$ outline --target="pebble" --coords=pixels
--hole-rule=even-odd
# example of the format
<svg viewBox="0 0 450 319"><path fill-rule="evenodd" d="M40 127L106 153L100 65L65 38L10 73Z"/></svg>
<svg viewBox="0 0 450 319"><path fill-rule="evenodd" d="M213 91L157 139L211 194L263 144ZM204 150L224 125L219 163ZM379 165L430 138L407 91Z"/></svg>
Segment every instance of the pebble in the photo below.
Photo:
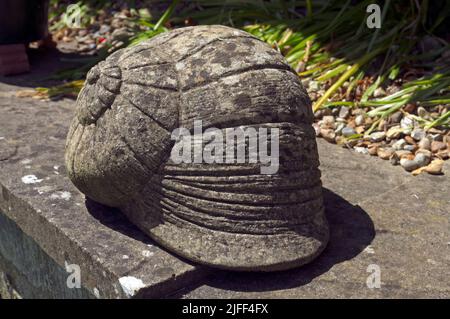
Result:
<svg viewBox="0 0 450 319"><path fill-rule="evenodd" d="M339 122L336 126L335 133L338 134L343 134L342 132L345 127L345 123Z"/></svg>
<svg viewBox="0 0 450 319"><path fill-rule="evenodd" d="M436 112L432 112L431 114L430 112L430 117L433 119L435 119L439 117L440 115L440 114Z"/></svg>
<svg viewBox="0 0 450 319"><path fill-rule="evenodd" d="M386 93L384 89L380 87L378 88L374 91L373 97L374 96L376 98L378 98L386 95Z"/></svg>
<svg viewBox="0 0 450 319"><path fill-rule="evenodd" d="M345 141L346 143L345 137L344 137L340 135L339 135L335 137L335 140L336 144L341 145L345 147Z"/></svg>
<svg viewBox="0 0 450 319"><path fill-rule="evenodd" d="M372 144L368 146L368 150L369 154L373 156L377 155L379 145L377 144Z"/></svg>
<svg viewBox="0 0 450 319"><path fill-rule="evenodd" d="M405 129L406 128L412 127L414 123L414 121L409 117L403 117L400 122L400 127Z"/></svg>
<svg viewBox="0 0 450 319"><path fill-rule="evenodd" d="M441 134L440 133L436 133L434 134L430 134L426 136L428 137L433 141L443 141L443 138Z"/></svg>
<svg viewBox="0 0 450 319"><path fill-rule="evenodd" d="M430 158L432 158L433 154L428 150L424 149L419 149L416 151L416 155L420 153L422 153L429 157Z"/></svg>
<svg viewBox="0 0 450 319"><path fill-rule="evenodd" d="M386 91L382 88L380 87L376 89L373 93L373 97L378 98L376 97L381 97L386 95Z"/></svg>
<svg viewBox="0 0 450 319"><path fill-rule="evenodd" d="M114 48L118 48L122 47L125 43L122 41L115 41L112 43ZM108 50L111 51L111 50L112 49Z"/></svg>
<svg viewBox="0 0 450 319"><path fill-rule="evenodd" d="M439 141L434 140L434 141L431 142L431 150L434 154L435 153L446 148L447 147L446 143Z"/></svg>
<svg viewBox="0 0 450 319"><path fill-rule="evenodd" d="M411 136L414 140L419 141L423 139L424 138L426 134L424 130L422 129L415 129L411 132Z"/></svg>
<svg viewBox="0 0 450 319"><path fill-rule="evenodd" d="M324 114L323 115L323 110L316 110L318 111L314 112L314 118L316 119L320 119L322 118Z"/></svg>
<svg viewBox="0 0 450 319"><path fill-rule="evenodd" d="M396 139L401 136L402 132L403 134L403 129L399 126L392 126L386 133L386 137L389 139Z"/></svg>
<svg viewBox="0 0 450 319"><path fill-rule="evenodd" d="M330 115L325 115L327 116L323 116L322 121L323 127L332 128L334 128L335 120L334 116Z"/></svg>
<svg viewBox="0 0 450 319"><path fill-rule="evenodd" d="M401 120L403 116L403 115L400 111L396 112L391 115L390 114L389 121L391 123L399 123Z"/></svg>
<svg viewBox="0 0 450 319"><path fill-rule="evenodd" d="M352 119L348 121L347 124L348 127L354 128L356 127L354 119Z"/></svg>
<svg viewBox="0 0 450 319"><path fill-rule="evenodd" d="M110 32L111 28L109 25L104 24L102 25L101 26L98 32L101 34L105 34L109 32Z"/></svg>
<svg viewBox="0 0 450 319"><path fill-rule="evenodd" d="M439 159L434 159L429 165L425 166L423 166L413 171L412 174L413 175L415 176L420 174L423 172L428 172L429 174L433 174L438 175L436 174L441 174L442 172L443 161Z"/></svg>
<svg viewBox="0 0 450 319"><path fill-rule="evenodd" d="M396 153L395 153L391 155L390 159L390 163L393 165L397 165L399 164L399 160L400 160L398 156L397 157Z"/></svg>
<svg viewBox="0 0 450 319"><path fill-rule="evenodd" d="M428 154L424 153L421 152L421 153L416 154L414 160L418 165L420 167L428 165L430 162L431 158Z"/></svg>
<svg viewBox="0 0 450 319"><path fill-rule="evenodd" d="M316 81L310 81L309 84L308 89L312 91L317 91L319 88L319 83Z"/></svg>
<svg viewBox="0 0 450 319"><path fill-rule="evenodd" d="M436 153L436 156L440 158L441 159L446 159L450 158L450 150L443 150L445 151L440 151Z"/></svg>
<svg viewBox="0 0 450 319"><path fill-rule="evenodd" d="M406 135L410 135L412 130L412 128L410 127L408 128L404 128L403 130L403 134Z"/></svg>
<svg viewBox="0 0 450 319"><path fill-rule="evenodd" d="M360 114L356 116L355 119L355 125L358 126L364 125L365 120L364 115Z"/></svg>
<svg viewBox="0 0 450 319"><path fill-rule="evenodd" d="M431 148L431 141L426 137L425 137L421 139L418 144L419 148L422 149L430 150Z"/></svg>
<svg viewBox="0 0 450 319"><path fill-rule="evenodd" d="M392 148L395 150L403 150L404 146L406 145L406 141L404 139L400 139L398 140L392 144Z"/></svg>
<svg viewBox="0 0 450 319"><path fill-rule="evenodd" d="M309 81L311 80L304 78L300 80L303 87L306 89L309 87Z"/></svg>
<svg viewBox="0 0 450 319"><path fill-rule="evenodd" d="M444 134L444 131L434 128L431 128L427 131L431 134Z"/></svg>
<svg viewBox="0 0 450 319"><path fill-rule="evenodd" d="M439 159L434 159L426 168L425 170L430 174L437 175L442 173L442 169L444 161Z"/></svg>
<svg viewBox="0 0 450 319"><path fill-rule="evenodd" d="M409 151L405 150L401 150L399 151L395 151L395 155L399 157L400 159L403 158L409 157L411 155L412 157L412 153Z"/></svg>
<svg viewBox="0 0 450 319"><path fill-rule="evenodd" d="M401 158L400 160L400 164L405 170L410 172L411 171L415 170L415 169L419 168L419 167L418 163L414 160L412 160L405 158Z"/></svg>
<svg viewBox="0 0 450 319"><path fill-rule="evenodd" d="M356 139L352 139L350 140L346 140L346 146L352 147L352 148L358 144L358 140Z"/></svg>
<svg viewBox="0 0 450 319"><path fill-rule="evenodd" d="M82 44L81 43L78 47L78 50L82 52L90 50L88 45Z"/></svg>
<svg viewBox="0 0 450 319"><path fill-rule="evenodd" d="M377 142L381 141L386 137L386 133L384 132L375 132L371 134L370 133L370 137L369 135L371 141L373 142Z"/></svg>
<svg viewBox="0 0 450 319"><path fill-rule="evenodd" d="M417 146L413 144L407 144L402 148L405 150L413 152L417 149Z"/></svg>
<svg viewBox="0 0 450 319"><path fill-rule="evenodd" d="M389 94L393 94L398 92L399 90L400 92L400 88L397 84L393 84L389 86L386 90L387 93Z"/></svg>
<svg viewBox="0 0 450 319"><path fill-rule="evenodd" d="M379 147L377 151L377 154L381 159L386 160L390 159L391 156L394 152L395 151L391 148L383 148Z"/></svg>
<svg viewBox="0 0 450 319"><path fill-rule="evenodd" d="M355 152L367 155L368 153L369 155L369 152L367 148L363 147L359 147L355 146L354 148Z"/></svg>
<svg viewBox="0 0 450 319"><path fill-rule="evenodd" d="M76 38L78 42L81 42L86 43L88 41L92 40L91 36L89 35L84 35L86 36L81 36Z"/></svg>
<svg viewBox="0 0 450 319"><path fill-rule="evenodd" d="M425 118L429 118L429 112L423 107L418 107L417 109L417 113L419 117Z"/></svg>
<svg viewBox="0 0 450 319"><path fill-rule="evenodd" d="M352 135L356 134L356 132L353 128L346 126L342 129L342 134L343 136L348 137Z"/></svg>
<svg viewBox="0 0 450 319"><path fill-rule="evenodd" d="M412 136L406 135L404 138L407 143L410 144L415 144L415 140L411 137Z"/></svg>
<svg viewBox="0 0 450 319"><path fill-rule="evenodd" d="M341 118L345 119L350 115L350 111L348 107L344 106L342 106L339 111L339 115L337 115Z"/></svg>
<svg viewBox="0 0 450 319"><path fill-rule="evenodd" d="M332 110L330 108L326 108L321 110L322 112L322 116L330 115L332 114Z"/></svg>
<svg viewBox="0 0 450 319"><path fill-rule="evenodd" d="M381 119L379 123L378 124L378 130L381 131L385 131L385 130L387 126L387 121L385 119Z"/></svg>
<svg viewBox="0 0 450 319"><path fill-rule="evenodd" d="M321 128L320 131L320 135L327 141L333 143L335 143L335 139L336 135L333 129L329 129Z"/></svg>
<svg viewBox="0 0 450 319"><path fill-rule="evenodd" d="M331 111L332 111L332 115L337 117L339 113L339 108L332 108Z"/></svg>
<svg viewBox="0 0 450 319"><path fill-rule="evenodd" d="M355 129L355 130L357 134L361 134L365 131L365 127L363 126L357 126Z"/></svg>
<svg viewBox="0 0 450 319"><path fill-rule="evenodd" d="M121 28L113 31L111 35L113 41L114 40L121 41L125 41L130 38L133 34L126 29L128 28Z"/></svg>
<svg viewBox="0 0 450 319"><path fill-rule="evenodd" d="M416 105L411 103L408 104L403 108L405 112L409 113L413 113L415 111L416 107Z"/></svg>

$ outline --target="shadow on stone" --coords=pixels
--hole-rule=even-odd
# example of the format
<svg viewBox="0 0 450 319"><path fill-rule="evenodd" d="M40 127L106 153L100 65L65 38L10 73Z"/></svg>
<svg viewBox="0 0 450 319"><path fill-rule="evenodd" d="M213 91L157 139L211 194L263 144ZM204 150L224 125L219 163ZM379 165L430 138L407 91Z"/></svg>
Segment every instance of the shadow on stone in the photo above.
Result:
<svg viewBox="0 0 450 319"><path fill-rule="evenodd" d="M238 272L210 269L214 275L209 277L206 281L200 282L194 286L188 287L171 297L179 297L188 291L204 284L221 289L240 291L266 291L293 288L307 284L317 277L326 272L334 265L353 258L363 251L372 241L375 235L374 225L368 214L358 206L354 206L338 195L324 187L323 191L327 218L330 225L330 239L328 245L322 254L311 263L297 269L286 271L267 273ZM153 240L148 237L127 219L118 209L108 207L86 198L86 206L91 215L104 225L125 235L148 244L155 244Z"/></svg>
<svg viewBox="0 0 450 319"><path fill-rule="evenodd" d="M196 266L194 263L179 256L161 246L143 232L136 226L128 220L126 216L117 208L109 207L94 201L86 197L85 205L89 213L102 224L109 228L135 240L139 241L147 245L157 246L161 250L175 257L185 263ZM201 265L202 269L199 273L199 277L203 279L203 274L209 274L209 269ZM171 287L169 286L162 288L158 288L162 294L163 289ZM139 298L144 298L146 292L143 292L144 295ZM204 283L199 279L197 283ZM196 282L194 285L198 285ZM192 285L190 284L186 286Z"/></svg>
<svg viewBox="0 0 450 319"><path fill-rule="evenodd" d="M270 273L256 273L224 271L220 270L214 271L214 276L210 277L204 284L221 289L240 291L266 291L293 288L307 284L320 275L326 272L334 265L353 258L363 251L372 241L375 236L375 231L373 223L368 214L358 206L354 206L341 197L324 187L323 191L326 210L326 215L330 225L330 239L327 247L321 255L311 263L297 269L286 271Z"/></svg>
<svg viewBox="0 0 450 319"><path fill-rule="evenodd" d="M119 209L111 207L106 206L96 202L86 197L85 204L87 209L90 214L102 224L124 235L147 244L155 245L154 241L146 235L127 219L124 215Z"/></svg>
<svg viewBox="0 0 450 319"><path fill-rule="evenodd" d="M158 248L168 253L189 264L193 264L193 262L189 261L184 258L177 255L161 246L137 227L117 208L107 206L94 201L86 197L85 205L89 213L102 224L109 228L135 240L139 241L147 245L159 246Z"/></svg>

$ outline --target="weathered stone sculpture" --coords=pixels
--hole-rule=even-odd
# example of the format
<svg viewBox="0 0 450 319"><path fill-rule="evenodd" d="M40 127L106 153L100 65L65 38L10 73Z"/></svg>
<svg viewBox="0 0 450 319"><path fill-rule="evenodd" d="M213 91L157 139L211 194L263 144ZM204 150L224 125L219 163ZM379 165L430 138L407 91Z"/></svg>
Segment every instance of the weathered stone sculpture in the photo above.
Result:
<svg viewBox="0 0 450 319"><path fill-rule="evenodd" d="M328 226L324 214L318 157L314 131L311 125L313 117L309 99L297 76L279 53L246 32L222 26L199 26L178 29L158 36L137 46L117 51L89 71L86 83L77 100L77 114L72 123L66 146L66 166L71 180L88 197L103 204L119 208L131 221L165 248L190 260L225 269L267 271L287 269L310 262L325 248L328 238ZM279 169L273 174L261 174L262 163L174 162L171 156L175 143L171 132L180 127L193 131L195 120L201 120L204 129L213 127L224 133L228 128L275 128L279 130Z"/></svg>

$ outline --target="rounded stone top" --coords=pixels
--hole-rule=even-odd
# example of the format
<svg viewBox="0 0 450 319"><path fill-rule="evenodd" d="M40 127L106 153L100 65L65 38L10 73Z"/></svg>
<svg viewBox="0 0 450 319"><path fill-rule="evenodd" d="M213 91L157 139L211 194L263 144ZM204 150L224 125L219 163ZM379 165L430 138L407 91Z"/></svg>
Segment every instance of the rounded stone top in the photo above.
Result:
<svg viewBox="0 0 450 319"><path fill-rule="evenodd" d="M190 260L226 269L270 271L290 268L309 262L323 250L328 239L328 228L323 211L319 165L312 120L311 103L296 74L277 51L246 32L223 26L198 26L177 29L157 36L133 47L117 51L89 71L85 84L77 99L77 111L68 134L65 160L69 177L78 189L92 199L109 206L118 207L130 220L164 247ZM233 128L254 129L260 138L262 128L271 131L270 136L279 142L279 161L275 174L261 174L261 167L268 164L257 162L233 163L175 162L170 155L180 142L173 139L173 131L181 127L196 135L195 122L201 121L202 130L213 129L224 133ZM249 142L244 139L243 146L247 151Z"/></svg>

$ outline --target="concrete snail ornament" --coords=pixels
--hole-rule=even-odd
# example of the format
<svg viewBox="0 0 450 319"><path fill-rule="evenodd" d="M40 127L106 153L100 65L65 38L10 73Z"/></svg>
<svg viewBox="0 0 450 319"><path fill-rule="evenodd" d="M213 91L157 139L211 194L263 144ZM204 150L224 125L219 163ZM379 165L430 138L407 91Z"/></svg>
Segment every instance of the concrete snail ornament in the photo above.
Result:
<svg viewBox="0 0 450 319"><path fill-rule="evenodd" d="M312 122L313 116L309 99L297 76L278 52L246 32L223 26L197 26L177 29L157 36L135 46L117 51L91 69L77 101L77 112L67 137L65 161L69 177L78 189L91 199L106 205L119 208L131 221L163 247L192 261L224 269L251 271L271 271L289 269L310 262L326 247L329 234L324 212L317 147ZM261 128L276 129L278 159L276 171L261 174L264 162L236 162L175 161L171 155L181 141L174 138L173 132L180 128L195 134L195 123L199 120L204 131L213 128L215 133L226 132L231 128L254 129L262 138ZM240 143L247 149L251 143L245 139ZM264 149L265 142L256 145Z"/></svg>

